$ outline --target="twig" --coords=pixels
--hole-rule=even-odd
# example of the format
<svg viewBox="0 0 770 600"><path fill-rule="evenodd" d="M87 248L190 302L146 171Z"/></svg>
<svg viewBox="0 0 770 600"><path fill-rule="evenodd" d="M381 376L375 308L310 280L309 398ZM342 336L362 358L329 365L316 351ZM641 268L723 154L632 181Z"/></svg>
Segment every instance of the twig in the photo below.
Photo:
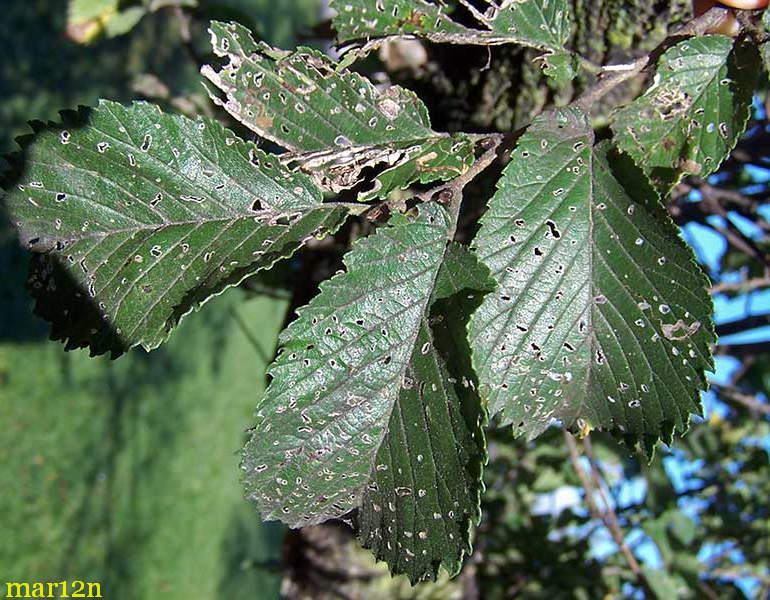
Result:
<svg viewBox="0 0 770 600"><path fill-rule="evenodd" d="M716 593L712 588L702 581L698 581L698 586L705 596L707 596L709 600L719 600L719 596Z"/></svg>
<svg viewBox="0 0 770 600"><path fill-rule="evenodd" d="M750 329L770 325L770 312L769 314L755 315L740 319L716 325L715 329L718 336L724 336L743 332Z"/></svg>
<svg viewBox="0 0 770 600"><path fill-rule="evenodd" d="M728 239L734 246L750 256L763 263L766 267L770 268L770 257L759 248L754 241L749 238L734 225L731 220L728 213L712 192L711 194L708 186L702 186L702 199L701 204L715 214L723 218L727 224L727 228L710 224L712 228L718 231Z"/></svg>
<svg viewBox="0 0 770 600"><path fill-rule="evenodd" d="M176 20L178 25L180 38L183 47L189 58L199 67L206 63L204 59L198 52L192 40L191 27L191 17L182 6L170 6L171 12Z"/></svg>
<svg viewBox="0 0 770 600"><path fill-rule="evenodd" d="M748 577L757 579L761 582L770 583L770 578L754 571L746 567L739 566L732 569L728 568L716 569L708 573L709 576L717 578L736 580L743 579Z"/></svg>
<svg viewBox="0 0 770 600"><path fill-rule="evenodd" d="M533 48L533 41L508 34L499 34L495 32L469 29L468 32L458 33L452 33L429 31L421 32L417 34L392 34L374 38L363 43L357 42L338 47L341 54L347 58L343 64L347 64L369 54L387 42L397 40L425 40L438 44L497 46L516 44ZM550 49L545 46L539 46L536 48L544 52Z"/></svg>
<svg viewBox="0 0 770 600"><path fill-rule="evenodd" d="M483 25L491 28L491 25L488 19L474 6L467 0L459 0L462 5Z"/></svg>
<svg viewBox="0 0 770 600"><path fill-rule="evenodd" d="M505 138L503 134L492 134L484 137L480 142L484 152L467 171L447 183L443 184L421 193L416 196L425 202L435 200L445 204L451 203L459 208L463 189L476 177L494 162L497 157L497 151Z"/></svg>
<svg viewBox="0 0 770 600"><path fill-rule="evenodd" d="M711 382L711 387L726 398L735 402L757 413L765 415L770 415L770 405L761 401L755 396L747 394L732 386L727 386L717 383Z"/></svg>
<svg viewBox="0 0 770 600"><path fill-rule="evenodd" d="M448 182L442 184L422 192L417 193L411 196L424 202L436 201L446 206L452 214L453 222L457 223L464 188L483 171L492 164L497 157L498 151L503 142L511 138L511 134L489 134L476 136L484 152L466 171ZM403 208L404 198L396 198L369 205L363 203L333 202L329 204L346 208L353 214L360 215L371 221L377 221L385 214L393 212L394 208ZM452 228L452 237L457 228Z"/></svg>
<svg viewBox="0 0 770 600"><path fill-rule="evenodd" d="M755 243L746 236L728 219L726 219L728 226L724 227L710 223L707 223L709 227L713 229L725 237L732 246L763 264L766 269L770 269L770 257L757 247Z"/></svg>
<svg viewBox="0 0 770 600"><path fill-rule="evenodd" d="M653 597L657 597L653 591L642 569L625 540L625 536L618 522L616 514L603 488L600 475L594 459L590 442L586 443L587 437L584 443L590 464L593 483L580 464L580 452L574 437L565 429L564 437L569 449L571 463L584 489L586 501L592 516L604 524L639 584ZM594 498L594 484L601 495L605 510L601 511Z"/></svg>
<svg viewBox="0 0 770 600"><path fill-rule="evenodd" d="M757 360L757 356L750 355L744 357L739 366L732 374L730 378L730 385L735 386L755 364Z"/></svg>
<svg viewBox="0 0 770 600"><path fill-rule="evenodd" d="M690 202L687 197L690 192L696 191L704 195L711 195L726 211L734 211L754 221L766 231L770 233L770 226L758 211L761 206L767 202L767 194L764 190L760 197L755 194L743 193L723 187L717 187L691 177L684 183L679 184L673 193L668 203L670 213L681 220L699 219L706 213L701 202ZM746 163L751 161L742 161L740 168L742 174ZM730 160L734 160L735 154L739 151L734 151Z"/></svg>
<svg viewBox="0 0 770 600"><path fill-rule="evenodd" d="M732 210L741 213L755 221L756 224L767 233L770 233L770 225L757 210L763 203L750 198L738 191L728 189L714 186L702 180L693 180L690 185L684 185L688 191L695 189L700 192L703 197L708 197L712 202L716 202L724 213L725 218L727 218L727 211Z"/></svg>
<svg viewBox="0 0 770 600"><path fill-rule="evenodd" d="M717 345L714 354L720 356L734 356L738 358L755 357L762 354L770 354L770 342L759 342L757 343L735 344Z"/></svg>
<svg viewBox="0 0 770 600"><path fill-rule="evenodd" d="M760 278L753 278L734 283L730 282L725 282L713 285L710 289L711 293L722 293L731 291L742 292L750 292L765 288L770 287L770 277L762 277Z"/></svg>
<svg viewBox="0 0 770 600"><path fill-rule="evenodd" d="M669 213L676 223L680 225L689 222L697 222L715 231L724 237L730 246L765 265L766 271L770 272L770 257L757 246L755 242L743 234L730 220L729 216L725 217L728 227L717 225L708 220L707 216L716 215L722 216L725 209L717 202L706 201L704 196L704 202L690 202L682 204L671 203L668 207ZM755 218L750 216L747 218Z"/></svg>
<svg viewBox="0 0 770 600"><path fill-rule="evenodd" d="M648 584L635 557L625 541L625 536L618 521L617 515L609 498L602 480L593 451L592 445L589 436L582 439L586 456L589 461L593 483L600 495L605 506L604 514L606 523L611 533L614 540L621 550L635 575L644 579L644 583Z"/></svg>
<svg viewBox="0 0 770 600"><path fill-rule="evenodd" d="M615 71L608 71L609 75L598 80L597 83L588 90L579 98L574 103L575 106L585 112L589 112L592 105L599 101L605 95L624 82L635 77L643 71L650 61L650 55L646 55L641 57L629 65L627 69Z"/></svg>

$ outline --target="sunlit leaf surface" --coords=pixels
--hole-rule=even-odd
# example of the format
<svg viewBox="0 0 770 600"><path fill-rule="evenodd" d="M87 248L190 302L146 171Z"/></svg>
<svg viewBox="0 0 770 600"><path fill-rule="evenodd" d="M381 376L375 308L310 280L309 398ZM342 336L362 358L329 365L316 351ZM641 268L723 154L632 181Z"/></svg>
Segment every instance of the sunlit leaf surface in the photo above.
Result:
<svg viewBox="0 0 770 600"><path fill-rule="evenodd" d="M333 21L340 42L404 35L428 36L437 41L476 43L516 43L544 50L562 51L570 33L570 6L567 0L508 0L496 1L486 0L477 3L477 8L471 13L477 22L477 27L467 27L452 20L449 7L443 1L431 2L424 0L331 0L331 6L337 11Z"/></svg>
<svg viewBox="0 0 770 600"><path fill-rule="evenodd" d="M214 22L211 27L212 43L216 55L230 59L220 70L206 65L201 72L225 97L211 90L211 98L251 130L291 151L282 157L285 162L310 174L324 188L336 193L360 183L364 168L375 168L374 185L359 194L361 200L384 197L393 190L405 188L414 181L426 182L450 179L465 171L473 161L473 142L468 136L443 134L432 130L426 107L413 92L393 85L383 91L359 74L344 69L320 52L305 47L288 53L256 42L247 29L235 23L226 24Z"/></svg>
<svg viewBox="0 0 770 600"><path fill-rule="evenodd" d="M417 216L394 215L389 226L356 243L345 259L346 271L323 283L320 291L282 335L282 348L270 371L272 381L257 411L257 423L242 456L247 493L266 519L280 519L295 528L343 516L360 506L362 541L390 564L392 571L407 573L412 581L435 577L439 565L454 574L469 546L470 524L478 520L481 469L484 459L481 406L469 383L470 371L463 373L462 356L449 349L447 327L463 322L461 311L446 304L455 292L472 284L491 285L485 269L474 262L472 272L458 280L441 271L445 260L472 261L448 240L454 228L453 219L440 205L423 205ZM447 316L430 312L434 301L441 301Z"/></svg>
<svg viewBox="0 0 770 600"><path fill-rule="evenodd" d="M699 391L705 387L704 369L711 367L709 344L714 341L707 282L652 189L638 169L613 156L607 143L594 147L594 134L584 115L570 108L539 116L517 146L485 214L475 243L480 257L500 283L497 291L488 295L472 319L469 332L474 364L491 414L499 413L503 424L513 424L515 431L534 438L557 419L570 427L611 429L648 443L660 438L668 439L673 428L686 430L690 413L700 413Z"/></svg>
<svg viewBox="0 0 770 600"><path fill-rule="evenodd" d="M732 60L733 40L727 36L712 35L683 41L666 51L661 57L653 84L640 98L616 112L613 118L613 127L619 147L633 157L636 162L658 182L676 181L680 173L706 176L714 172L732 149L746 127L753 89L759 64L748 59L736 65Z"/></svg>

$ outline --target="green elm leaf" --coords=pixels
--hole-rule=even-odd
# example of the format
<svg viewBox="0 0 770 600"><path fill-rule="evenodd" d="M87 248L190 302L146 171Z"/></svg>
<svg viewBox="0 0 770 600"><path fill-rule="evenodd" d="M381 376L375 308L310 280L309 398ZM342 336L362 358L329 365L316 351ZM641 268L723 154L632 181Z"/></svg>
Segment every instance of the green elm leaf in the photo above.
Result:
<svg viewBox="0 0 770 600"><path fill-rule="evenodd" d="M669 439L673 429L686 430L690 413L701 412L699 393L706 385L704 370L711 368L710 344L714 343L711 302L706 290L708 283L643 174L624 157L612 154L607 143L594 147L594 135L584 113L567 107L537 118L518 144L483 217L475 244L480 260L487 265L498 282L498 290L488 295L470 322L469 337L481 393L492 415L499 414L502 424L513 424L515 432L535 438L557 419L567 427L610 429L624 434L629 441L642 441L647 449L658 439Z"/></svg>
<svg viewBox="0 0 770 600"><path fill-rule="evenodd" d="M484 1L469 9L482 28L469 28L455 22L446 14L451 11L443 1L429 2L420 0L332 0L331 5L336 11L333 21L340 42L359 42L363 47L361 52L350 52L353 56L366 52L391 37L416 36L438 43L495 45L514 43L545 51L545 73L556 81L557 85L562 85L574 78L575 58L564 48L570 36L570 5L568 0L504 0L500 2Z"/></svg>
<svg viewBox="0 0 770 600"><path fill-rule="evenodd" d="M576 77L577 71L577 63L574 55L568 52L561 50L556 50L546 53L543 57L543 71L553 82L557 87L566 85Z"/></svg>
<svg viewBox="0 0 770 600"><path fill-rule="evenodd" d="M133 6L120 11L109 17L105 24L105 33L107 37L117 37L125 34L132 30L147 13L146 8L141 6Z"/></svg>
<svg viewBox="0 0 770 600"><path fill-rule="evenodd" d="M331 5L338 12L332 20L340 42L408 35L427 37L434 41L456 43L517 43L541 49L561 50L570 36L570 8L567 0L504 0L500 2L485 0L479 8L471 12L485 29L468 28L455 22L446 15L450 11L444 2L428 2L421 0L332 0Z"/></svg>
<svg viewBox="0 0 770 600"><path fill-rule="evenodd" d="M346 270L322 284L320 293L304 308L281 336L282 349L270 370L272 381L257 411L257 423L244 450L242 463L246 492L266 519L280 519L294 528L342 517L359 508L361 541L389 564L393 571L406 573L413 582L434 578L439 565L455 574L469 546L470 526L478 521L481 469L485 458L481 406L470 385L470 368L462 375L447 358L444 329L449 319L431 313L430 307L454 288L445 282L437 295L436 286L445 256L462 252L447 245L455 229L454 220L440 204L421 205L417 216L396 215L373 235L357 242L345 258ZM487 282L484 268L476 263L474 270Z"/></svg>
<svg viewBox="0 0 770 600"><path fill-rule="evenodd" d="M645 578L654 594L658 598L678 598L689 591L680 577L673 575L664 569L656 569L643 564L642 568Z"/></svg>
<svg viewBox="0 0 770 600"><path fill-rule="evenodd" d="M499 2L485 1L490 7L485 17L485 22L493 32L510 36L536 48L561 51L570 37L570 6L568 0L503 0Z"/></svg>
<svg viewBox="0 0 770 600"><path fill-rule="evenodd" d="M106 22L118 12L119 0L70 0L67 9L67 35L72 41L82 44L89 44L101 36L104 32Z"/></svg>
<svg viewBox="0 0 770 600"><path fill-rule="evenodd" d="M332 20L340 42L396 35L431 33L465 34L474 31L454 22L447 15L450 11L444 2L440 1L436 3L423 0L331 0L330 7L336 10L336 14Z"/></svg>
<svg viewBox="0 0 770 600"><path fill-rule="evenodd" d="M412 583L435 578L441 565L452 577L460 571L463 556L471 553L470 528L479 522L482 467L487 458L482 427L485 418L476 390L467 342L466 325L484 293L496 286L488 271L465 246L452 242L448 247L437 277L430 317L422 322L413 354L389 422L388 431L379 450L372 475L373 484L367 488L359 513L359 538L363 546L372 549L376 557L388 563L392 573L406 573Z"/></svg>
<svg viewBox="0 0 770 600"><path fill-rule="evenodd" d="M52 337L66 341L69 347L90 346L92 353L112 352L114 356L138 343L150 350L163 342L174 325L187 313L226 288L294 253L305 241L339 228L347 211L323 202L321 193L307 176L290 172L274 157L266 154L209 119L192 120L179 116L165 115L155 106L140 102L129 107L102 100L97 108L65 116L65 123L41 129L26 145L22 170L5 197L5 206L25 245L38 254L28 283L40 314L53 322Z"/></svg>
<svg viewBox="0 0 770 600"><path fill-rule="evenodd" d="M78 23L94 19L98 19L104 16L117 12L119 4L119 0L69 0L68 9L68 19L69 23Z"/></svg>
<svg viewBox="0 0 770 600"><path fill-rule="evenodd" d="M212 22L210 29L212 45L216 56L228 58L229 62L218 70L208 65L202 69L203 75L227 96L224 101L213 93L211 99L221 104L232 116L263 137L293 151L308 152L378 143L404 142L433 136L426 107L413 92L394 85L382 92L361 75L345 70L337 72L338 64L320 52L309 48L300 48L294 51L283 51L255 41L248 29L239 24Z"/></svg>
<svg viewBox="0 0 770 600"><path fill-rule="evenodd" d="M449 136L437 135L433 138L379 145L358 146L345 151L335 149L296 155L283 155L283 162L288 166L299 169L310 176L322 189L337 193L357 185L362 179L362 171L366 168L377 168L372 184L358 192L357 199L362 202L387 197L391 191L406 189L412 182L427 183L455 178L467 170L475 161L473 141L462 133Z"/></svg>
<svg viewBox="0 0 770 600"><path fill-rule="evenodd" d="M759 66L754 51L740 48L740 59L735 59L732 38L720 35L710 35L683 41L668 50L661 56L652 86L639 99L614 113L612 126L618 146L632 157L662 190L676 183L683 174L694 174L704 177L714 172L733 148L744 130L750 114L750 106Z"/></svg>
<svg viewBox="0 0 770 600"><path fill-rule="evenodd" d="M496 288L496 284L487 267L480 263L476 255L465 246L456 242L451 242L448 247L437 277L434 293L434 300L449 298L465 290L471 290L483 292L490 292Z"/></svg>
<svg viewBox="0 0 770 600"><path fill-rule="evenodd" d="M489 7L480 20L496 35L503 39L510 38L510 42L532 47L544 51L543 60L543 72L558 86L564 86L574 79L577 71L576 57L565 48L571 33L571 10L569 0L505 0L493 3L487 0Z"/></svg>
<svg viewBox="0 0 770 600"><path fill-rule="evenodd" d="M213 22L210 30L215 54L230 61L218 70L206 64L201 72L225 98L210 90L213 100L249 129L291 151L282 158L288 164L310 174L323 189L336 193L359 184L364 168L379 168L373 187L358 195L361 200L384 197L393 190L406 188L412 181L426 182L451 179L464 172L473 162L473 139L460 134L452 136L434 131L431 127L427 109L414 93L398 86L392 86L382 91L361 75L345 69L320 52L305 47L288 53L255 41L248 29L238 24Z"/></svg>
<svg viewBox="0 0 770 600"><path fill-rule="evenodd" d="M471 553L470 530L480 519L481 472L485 456L481 405L467 378L454 378L446 364L453 355L440 353L427 320L422 320L414 351L404 377L404 383L389 419L388 430L379 450L359 511L359 537L363 546L372 549L376 557L387 562L393 574L405 573L413 583L435 579L440 565L453 577L460 571L463 557ZM439 326L447 327L449 320L460 316L452 313L440 321Z"/></svg>

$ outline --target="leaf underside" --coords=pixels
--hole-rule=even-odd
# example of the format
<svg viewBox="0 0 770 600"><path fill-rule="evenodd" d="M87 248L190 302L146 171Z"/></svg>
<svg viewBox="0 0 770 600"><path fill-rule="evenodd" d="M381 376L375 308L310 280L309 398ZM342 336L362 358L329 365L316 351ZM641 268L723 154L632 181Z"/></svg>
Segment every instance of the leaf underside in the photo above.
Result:
<svg viewBox="0 0 770 600"><path fill-rule="evenodd" d="M538 117L518 145L483 218L475 244L481 261L489 267L499 285L473 316L468 330L474 365L491 415L499 413L502 424L513 424L515 432L534 438L556 420L568 427L575 425L614 430L648 447L659 438L668 440L673 429L686 430L690 413L700 413L699 391L705 387L704 369L711 368L709 345L714 341L707 281L641 172L610 152L606 143L593 148L594 134L584 115L573 109L563 109Z"/></svg>
<svg viewBox="0 0 770 600"><path fill-rule="evenodd" d="M218 70L206 65L201 72L226 98L210 90L211 98L245 126L290 151L282 160L308 173L325 189L335 193L359 184L363 168L376 167L385 171L376 176L374 187L358 196L362 200L384 197L393 190L406 188L410 183L451 179L465 171L473 162L473 140L461 134L450 136L436 132L431 127L426 107L413 92L394 85L381 92L367 79L356 73L340 69L339 65L320 52L305 47L288 53L256 42L247 28L234 23L226 24L214 22L211 26L212 45L217 56L229 58L229 62Z"/></svg>
<svg viewBox="0 0 770 600"><path fill-rule="evenodd" d="M663 188L677 182L682 174L694 174L704 177L714 172L730 152L745 129L750 113L750 107L758 65L744 52L746 60L732 61L733 39L720 35L709 35L680 42L662 55L653 85L638 99L615 113L612 126L618 146L632 157Z"/></svg>
<svg viewBox="0 0 770 600"><path fill-rule="evenodd" d="M406 573L413 582L435 577L439 565L455 574L469 546L470 524L478 521L481 469L485 456L480 403L469 384L470 373L459 377L454 364L449 366L434 337L448 338L442 329L437 334L431 326L444 322L429 311L435 301L446 302L457 286L441 267L445 260L457 260L455 246L446 244L455 224L440 205L422 205L417 216L396 215L372 237L358 241L345 259L346 271L321 284L321 290L281 336L283 346L269 373L273 379L257 411L257 423L244 450L242 465L247 496L255 502L264 518L281 520L293 527L322 522L360 508L361 539L397 573ZM484 269L475 263L478 276L460 283L466 286L489 278Z"/></svg>
<svg viewBox="0 0 770 600"><path fill-rule="evenodd" d="M323 204L320 192L307 177L289 172L279 161L238 138L213 120L164 115L153 105L138 103L128 107L103 100L96 109L65 117L65 124L44 128L26 145L23 170L5 200L6 207L25 245L38 254L33 263L29 286L37 302L36 312L53 322L52 337L66 341L69 347L90 346L92 353L112 352L114 356L139 343L148 349L158 346L184 315L227 287L293 253L305 241L338 228L346 214L341 208Z"/></svg>

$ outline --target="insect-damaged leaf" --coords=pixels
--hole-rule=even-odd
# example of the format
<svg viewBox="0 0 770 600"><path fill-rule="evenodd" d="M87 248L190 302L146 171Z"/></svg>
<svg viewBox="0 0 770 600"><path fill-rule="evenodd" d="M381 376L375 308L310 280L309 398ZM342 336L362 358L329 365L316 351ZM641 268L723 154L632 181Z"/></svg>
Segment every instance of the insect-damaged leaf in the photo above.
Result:
<svg viewBox="0 0 770 600"><path fill-rule="evenodd" d="M364 547L371 548L377 558L388 562L392 573L406 573L412 582L434 578L441 564L452 577L461 569L463 556L471 552L469 529L480 518L481 470L486 457L481 422L483 416L473 377L466 332L467 321L485 293L495 288L495 283L488 271L466 247L451 242L437 277L430 317L422 323L415 346L420 351L413 353L400 394L391 414L387 433L377 455L372 486L367 487L359 513L359 537Z"/></svg>
<svg viewBox="0 0 770 600"><path fill-rule="evenodd" d="M354 186L361 181L363 168L375 167L385 171L375 180L374 188L361 193L362 200L385 196L392 190L406 187L414 181L426 182L451 179L465 171L473 162L473 141L466 136L441 134L431 128L426 107L414 93L394 85L381 92L369 81L358 74L345 70L320 52L306 48L286 53L255 41L247 29L235 23L226 24L214 22L211 26L212 44L217 55L229 58L229 63L218 70L206 65L201 72L227 97L223 100L212 91L212 99L248 128L291 151L283 157L284 162L307 172L324 188L334 192Z"/></svg>
<svg viewBox="0 0 770 600"><path fill-rule="evenodd" d="M449 10L446 4L440 0L433 2L422 0L332 0L331 5L337 12L333 21L340 42L405 35L423 36L438 42L488 44L516 43L544 50L561 51L570 34L570 13L568 0L503 0L499 2L484 0L472 13L483 29L470 28L455 22L448 16Z"/></svg>
<svg viewBox="0 0 770 600"><path fill-rule="evenodd" d="M35 261L29 284L40 313L53 322L53 335L75 347L90 345L93 353L112 351L114 355L138 343L149 349L158 346L184 314L241 279L293 253L304 241L340 226L346 211L322 202L321 193L306 176L289 172L279 161L240 139L213 120L164 115L154 106L142 103L128 107L104 101L95 109L67 117L68 122L41 130L26 147L22 173L6 197L6 207L25 244L33 251L46 254Z"/></svg>
<svg viewBox="0 0 770 600"><path fill-rule="evenodd" d="M485 458L480 405L466 376L456 372L457 364L448 365L434 336L446 340L446 331L433 331L430 320L445 328L448 321L430 313L431 304L456 290L453 279L441 274L444 257L457 255L458 249L446 243L454 229L453 220L440 205L423 205L416 217L394 216L388 226L356 244L345 259L347 270L321 285L321 290L282 335L283 348L269 371L273 379L257 412L258 421L245 448L242 465L247 493L265 518L279 519L294 527L318 523L361 507L361 540L389 563L392 571L407 573L412 581L434 577L440 564L452 574L458 570L463 554L469 550L469 528L478 518L481 468ZM484 268L475 263L476 279L486 280ZM459 310L453 322L463 323Z"/></svg>
<svg viewBox="0 0 770 600"><path fill-rule="evenodd" d="M396 35L435 33L461 34L473 33L473 30L454 22L447 14L451 11L442 0L431 2L424 0L331 0L330 5L337 12L332 20L340 42Z"/></svg>
<svg viewBox="0 0 770 600"><path fill-rule="evenodd" d="M675 183L682 174L694 174L704 177L714 172L732 149L743 132L747 122L756 75L760 69L753 51L740 49L741 60L733 60L733 40L726 36L710 35L681 42L668 50L661 57L653 84L640 98L615 113L612 126L619 147L626 152L663 188Z"/></svg>
<svg viewBox="0 0 770 600"><path fill-rule="evenodd" d="M374 178L373 184L358 192L357 199L362 202L387 196L392 191L406 188L413 182L428 183L457 177L474 163L474 143L462 134L449 136L438 136L413 142L394 142L384 145L357 146L347 151L335 149L309 153L283 156L283 162L293 168L297 167L312 177L319 186L334 193L356 186L362 180L362 171L366 168L377 168L379 172Z"/></svg>
<svg viewBox="0 0 770 600"><path fill-rule="evenodd" d="M709 343L714 341L707 281L644 177L630 162L610 157L607 143L593 148L594 136L585 116L575 109L562 109L536 119L515 150L481 223L476 243L479 256L500 283L497 291L489 294L471 320L469 331L474 365L491 414L500 413L503 424L513 424L516 432L535 437L556 418L569 427L575 424L618 431L649 446L655 439L669 437L673 428L686 429L690 413L700 412L699 392L705 385L704 370L711 366Z"/></svg>
<svg viewBox="0 0 770 600"><path fill-rule="evenodd" d="M561 51L570 36L570 8L568 0L501 0L497 2L486 0L488 7L484 21L493 32L506 35L537 48Z"/></svg>

